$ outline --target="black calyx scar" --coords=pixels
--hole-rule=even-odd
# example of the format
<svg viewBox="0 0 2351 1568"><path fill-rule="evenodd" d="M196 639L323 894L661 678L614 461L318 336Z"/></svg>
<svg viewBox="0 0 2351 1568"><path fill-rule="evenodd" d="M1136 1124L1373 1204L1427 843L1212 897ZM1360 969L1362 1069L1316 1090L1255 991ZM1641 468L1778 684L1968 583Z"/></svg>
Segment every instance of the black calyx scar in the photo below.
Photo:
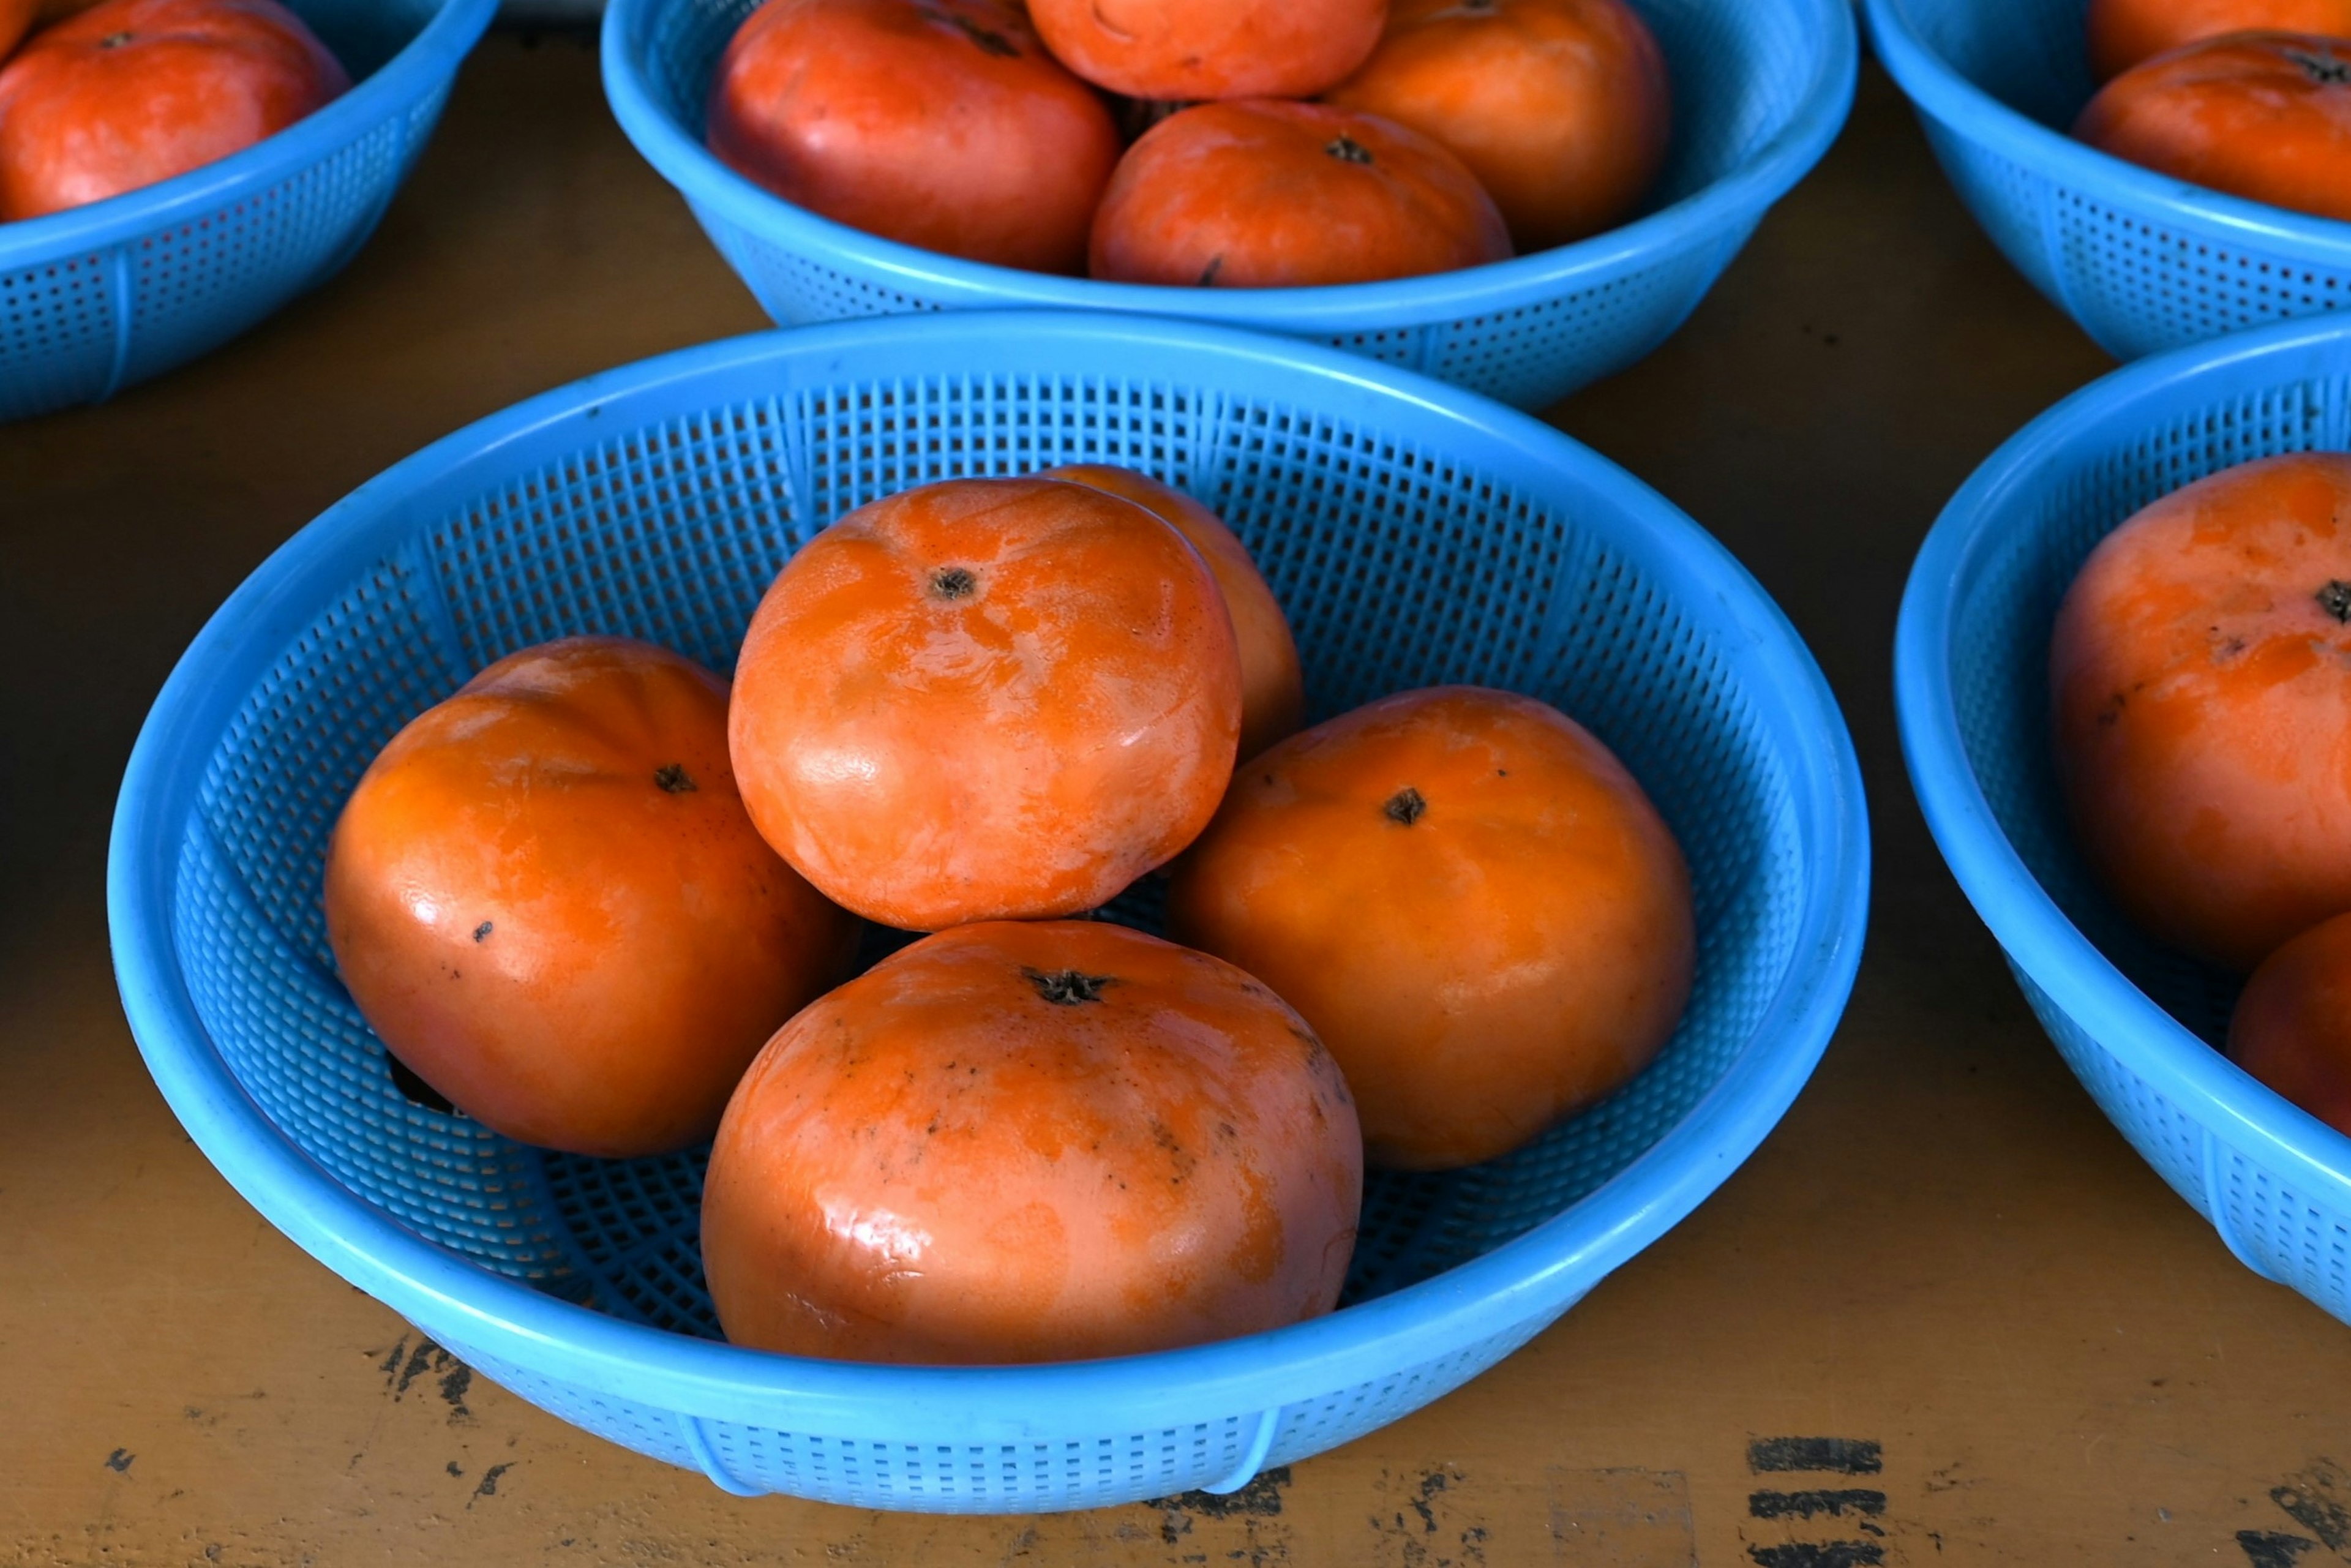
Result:
<svg viewBox="0 0 2351 1568"><path fill-rule="evenodd" d="M484 920L472 931L472 938L477 944L484 942L492 933L494 929L493 922Z"/></svg>
<svg viewBox="0 0 2351 1568"><path fill-rule="evenodd" d="M1389 798L1383 807L1383 814L1389 820L1402 826L1412 827L1426 812L1427 803L1425 798L1416 788L1406 787Z"/></svg>
<svg viewBox="0 0 2351 1568"><path fill-rule="evenodd" d="M2315 597L2322 609L2339 622L2351 623L2351 582L2335 579L2319 590Z"/></svg>
<svg viewBox="0 0 2351 1568"><path fill-rule="evenodd" d="M694 792L698 789L698 786L681 764L673 763L657 768L654 775L655 782L664 791L674 794Z"/></svg>
<svg viewBox="0 0 2351 1568"><path fill-rule="evenodd" d="M1372 152L1350 136L1343 132L1327 144L1324 150L1327 155L1344 162L1361 165L1369 165L1376 162Z"/></svg>
<svg viewBox="0 0 2351 1568"><path fill-rule="evenodd" d="M1074 969L1050 971L1024 968L1022 974L1035 988L1040 998L1051 1005L1071 1007L1101 1001L1102 990L1115 982L1115 977L1089 975Z"/></svg>
<svg viewBox="0 0 2351 1568"><path fill-rule="evenodd" d="M959 567L947 567L934 571L930 580L931 591L941 599L954 601L970 597L977 588L977 578L970 570Z"/></svg>

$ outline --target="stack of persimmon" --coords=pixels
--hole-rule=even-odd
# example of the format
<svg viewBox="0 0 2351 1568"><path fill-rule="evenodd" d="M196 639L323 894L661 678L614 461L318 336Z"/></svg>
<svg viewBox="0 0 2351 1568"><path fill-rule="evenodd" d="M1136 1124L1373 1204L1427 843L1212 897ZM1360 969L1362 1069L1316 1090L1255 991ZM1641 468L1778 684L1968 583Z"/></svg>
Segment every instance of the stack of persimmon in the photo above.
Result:
<svg viewBox="0 0 2351 1568"><path fill-rule="evenodd" d="M1400 693L1304 730L1301 665L1285 614L1239 539L1199 501L1137 472L1084 465L1017 478L946 480L867 504L813 537L773 580L747 632L731 685L674 653L614 637L568 638L505 658L399 733L364 773L333 831L324 879L328 936L350 995L395 1057L462 1111L518 1139L594 1155L658 1154L714 1137L701 1219L705 1275L723 1327L738 1343L876 1362L1004 1363L1137 1353L1279 1327L1334 1306L1354 1244L1365 1166L1439 1170L1499 1156L1625 1083L1672 1034L1691 988L1696 936L1687 873L1675 840L1636 782L1593 735L1533 698L1465 685ZM1141 880L1164 873L1169 940L1096 916ZM851 977L866 921L918 936Z"/></svg>
<svg viewBox="0 0 2351 1568"><path fill-rule="evenodd" d="M193 171L255 144L316 111L351 86L343 66L293 12L270 0L0 0L0 223L29 219L104 200Z"/></svg>
<svg viewBox="0 0 2351 1568"><path fill-rule="evenodd" d="M2310 453L2267 458L2220 471L2154 502L2104 538L2081 570L2058 611L2051 653L2054 757L2077 838L2090 869L2126 915L2150 935L2199 959L2251 977L2236 1006L2228 1049L2245 1070L2336 1127L2351 1134L2351 455Z"/></svg>
<svg viewBox="0 0 2351 1568"><path fill-rule="evenodd" d="M2101 150L2162 173L2227 193L2331 218L2351 220L2351 0L2092 0L2087 17L2087 47L2093 73L2104 85L2074 123L2075 136Z"/></svg>
<svg viewBox="0 0 2351 1568"><path fill-rule="evenodd" d="M765 0L726 47L708 100L707 144L727 166L799 205L877 235L980 262L1124 282L1226 287L1345 284L1467 268L1589 235L1625 218L1656 177L1669 141L1670 98L1663 53L1624 0Z"/></svg>

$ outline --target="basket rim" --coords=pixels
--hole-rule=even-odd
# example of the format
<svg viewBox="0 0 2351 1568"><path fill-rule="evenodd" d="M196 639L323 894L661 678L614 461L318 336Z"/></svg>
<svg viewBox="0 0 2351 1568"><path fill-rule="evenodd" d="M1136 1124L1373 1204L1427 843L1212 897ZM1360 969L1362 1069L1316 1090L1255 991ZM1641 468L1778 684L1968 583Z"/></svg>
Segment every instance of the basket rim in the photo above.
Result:
<svg viewBox="0 0 2351 1568"><path fill-rule="evenodd" d="M1959 135L2026 168L2048 175L2112 204L2152 214L2209 237L2290 254L2299 262L2351 268L2351 222L2309 214L2179 181L2090 147L2011 108L1962 75L1920 36L1909 18L1906 0L1859 0L1865 12L1870 43L1889 74L1915 108Z"/></svg>
<svg viewBox="0 0 2351 1568"><path fill-rule="evenodd" d="M1307 287L1214 290L1069 277L970 261L869 235L788 202L728 168L657 104L629 41L642 14L677 0L608 0L600 47L606 96L622 128L639 152L705 219L709 213L799 255L916 293L942 291L1005 307L1116 310L1290 329L1367 330L1487 315L1592 287L1755 219L1812 170L1842 129L1855 97L1860 43L1849 0L1731 0L1738 5L1773 5L1796 14L1813 49L1810 78L1789 121L1736 168L1669 206L1581 241L1495 263L1420 277Z"/></svg>
<svg viewBox="0 0 2351 1568"><path fill-rule="evenodd" d="M2318 352L2351 363L2351 319L2315 316L2169 350L2118 369L2068 395L2009 438L1979 466L1941 511L1913 562L1897 620L1894 676L1897 723L1910 783L1938 849L1971 904L2008 956L2100 1049L2240 1154L2291 1178L2298 1194L2330 1193L2337 1207L2351 1207L2351 1139L2267 1088L2196 1036L2132 982L2067 916L2035 877L1999 823L1966 751L1952 690L1954 607L2006 534L2005 517L2088 441L2105 439L2131 413L2208 376Z"/></svg>
<svg viewBox="0 0 2351 1568"><path fill-rule="evenodd" d="M281 546L214 613L172 673L141 728L120 794L109 848L109 921L122 1004L152 1076L205 1155L268 1220L330 1269L467 1354L528 1369L559 1363L565 1378L680 1415L865 1437L900 1433L909 1400L974 1443L1033 1439L1032 1409L1093 1428L1114 1407L1120 1427L1146 1431L1283 1406L1491 1338L1501 1322L1547 1321L1691 1210L1761 1144L1808 1079L1843 1013L1859 962L1867 905L1869 844L1861 777L1850 738L1826 680L1778 607L1719 543L1645 484L1557 431L1465 390L1331 350L1199 323L1061 312L971 312L889 317L757 334L678 351L548 392L442 439L364 484ZM402 502L413 486L609 401L750 364L838 361L870 344L1103 341L1288 374L1304 372L1548 464L1670 536L1766 674L1753 696L1813 740L1783 756L1813 873L1786 975L1723 1076L1651 1147L1583 1201L1497 1249L1422 1282L1307 1322L1236 1340L1109 1361L978 1368L881 1366L782 1356L625 1322L545 1295L411 1232L338 1183L263 1115L205 1036L174 955L169 919L180 849L205 761L260 670L275 660L319 601L413 527Z"/></svg>
<svg viewBox="0 0 2351 1568"><path fill-rule="evenodd" d="M107 247L184 221L201 218L251 191L290 175L364 133L453 75L490 25L499 0L439 0L433 17L383 65L323 108L253 145L187 172L92 204L0 226L0 270L13 270Z"/></svg>

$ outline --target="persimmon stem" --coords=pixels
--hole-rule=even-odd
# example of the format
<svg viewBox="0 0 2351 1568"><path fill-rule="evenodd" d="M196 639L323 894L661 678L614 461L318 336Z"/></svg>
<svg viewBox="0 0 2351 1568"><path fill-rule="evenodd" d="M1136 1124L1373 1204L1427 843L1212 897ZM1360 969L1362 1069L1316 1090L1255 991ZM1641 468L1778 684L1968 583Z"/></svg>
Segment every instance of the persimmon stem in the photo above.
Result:
<svg viewBox="0 0 2351 1568"><path fill-rule="evenodd" d="M1116 982L1114 977L1088 975L1074 969L1048 972L1025 967L1022 973L1037 990L1041 999L1055 1006L1075 1006L1101 1001L1102 989Z"/></svg>

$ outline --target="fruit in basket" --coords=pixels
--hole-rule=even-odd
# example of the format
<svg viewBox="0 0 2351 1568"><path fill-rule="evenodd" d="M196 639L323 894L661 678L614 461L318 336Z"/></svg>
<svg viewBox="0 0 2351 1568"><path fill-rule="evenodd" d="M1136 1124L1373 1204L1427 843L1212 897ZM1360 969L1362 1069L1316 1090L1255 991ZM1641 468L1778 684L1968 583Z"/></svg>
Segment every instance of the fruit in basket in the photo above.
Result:
<svg viewBox="0 0 2351 1568"><path fill-rule="evenodd" d="M1651 1061L1675 1030L1693 986L1696 932L1687 871L1673 836L1635 780L1599 740L1548 705L1515 694L1457 685L1393 695L1295 736L1239 769L1217 819L1177 867L1168 893L1169 934L1257 975L1301 1013L1338 1060L1356 1097L1371 1165L1408 1169L1452 1168L1499 1156L1622 1085Z"/></svg>
<svg viewBox="0 0 2351 1568"><path fill-rule="evenodd" d="M1328 102L1380 115L1421 132L1455 152L1495 199L1520 252L1550 248L1604 230L1625 216L1653 183L1665 161L1672 122L1666 58L1648 27L1624 0L1395 0L1384 40L1364 66L1324 96Z"/></svg>
<svg viewBox="0 0 2351 1568"><path fill-rule="evenodd" d="M2248 33L2210 39L2146 61L2109 81L2084 110L2074 135L2099 150L2174 178L2251 200L2338 220L2351 220L2351 40L2285 33Z"/></svg>
<svg viewBox="0 0 2351 1568"><path fill-rule="evenodd" d="M2351 455L2307 453L2255 460L2205 477L2154 502L2110 533L2089 556L2059 607L2050 653L2054 761L2076 837L2090 867L2128 917L2158 938L2208 960L2247 971L2292 936L2351 905Z"/></svg>
<svg viewBox="0 0 2351 1568"><path fill-rule="evenodd" d="M1229 287L1309 286L1373 281L1456 270L1510 256L1509 232L1492 200L1459 160L1430 139L1376 116L1332 106L1263 99L1206 104L1175 114L1142 136L1121 162L1094 219L1090 256L1092 277L1125 282Z"/></svg>
<svg viewBox="0 0 2351 1568"><path fill-rule="evenodd" d="M787 564L760 603L740 653L731 716L731 751L751 819L783 856L836 902L890 926L930 931L975 920L1052 917L1094 909L1183 849L1213 815L1234 763L1241 719L1241 670L1232 620L1208 567L1176 530L1140 505L1087 486L1032 477L946 480L860 507L815 537Z"/></svg>
<svg viewBox="0 0 2351 1568"><path fill-rule="evenodd" d="M2230 1023L2228 1054L2250 1074L2288 1100L2346 1134L2351 1134L2351 913L2325 921L2281 946L2257 967L2240 997Z"/></svg>
<svg viewBox="0 0 2351 1568"><path fill-rule="evenodd" d="M1070 274L1082 269L1090 221L1122 147L1103 99L1051 58L1023 14L999 0L768 0L742 24L725 51L709 99L706 141L715 156L745 177L819 214L885 238L983 263Z"/></svg>
<svg viewBox="0 0 2351 1568"><path fill-rule="evenodd" d="M1280 604L1243 544L1212 510L1182 491L1132 469L1108 465L1074 465L1048 471L1040 476L1088 485L1144 506L1181 532L1204 559L1223 594L1237 632L1242 685L1242 717L1238 756L1245 760L1298 729L1305 709L1302 676L1293 635Z"/></svg>
<svg viewBox="0 0 2351 1568"><path fill-rule="evenodd" d="M102 200L201 168L256 143L313 113L350 87L343 68L297 16L273 0L107 0L35 34L0 69L0 222L27 219Z"/></svg>
<svg viewBox="0 0 2351 1568"><path fill-rule="evenodd" d="M1051 52L1081 76L1116 93L1145 100L1185 101L1249 97L1311 97L1340 80L1368 57L1379 39L1388 0L1030 0L1029 14Z"/></svg>
<svg viewBox="0 0 2351 1568"><path fill-rule="evenodd" d="M336 965L358 1009L401 1061L476 1121L523 1142L593 1155L629 1156L680 1149L710 1134L741 1071L781 1022L841 977L854 948L857 923L822 899L758 838L739 800L726 750L726 684L681 655L627 639L579 636L525 650L495 664L402 730L368 768L336 824L327 856L324 910Z"/></svg>
<svg viewBox="0 0 2351 1568"><path fill-rule="evenodd" d="M2247 31L2279 31L2351 38L2351 0L2090 0L2086 21L2089 57L2094 76L2102 82L2155 56L2210 37Z"/></svg>
<svg viewBox="0 0 2351 1568"><path fill-rule="evenodd" d="M761 1052L730 1103L708 1167L700 1232L711 1296L729 1340L775 1351L857 1360L950 1364L1073 1360L1159 1350L1274 1328L1329 1311L1343 1281L1359 1218L1363 1147L1341 1070L1292 1010L1257 980L1219 960L1109 923L1002 923L960 926L907 947L801 1012Z"/></svg>

